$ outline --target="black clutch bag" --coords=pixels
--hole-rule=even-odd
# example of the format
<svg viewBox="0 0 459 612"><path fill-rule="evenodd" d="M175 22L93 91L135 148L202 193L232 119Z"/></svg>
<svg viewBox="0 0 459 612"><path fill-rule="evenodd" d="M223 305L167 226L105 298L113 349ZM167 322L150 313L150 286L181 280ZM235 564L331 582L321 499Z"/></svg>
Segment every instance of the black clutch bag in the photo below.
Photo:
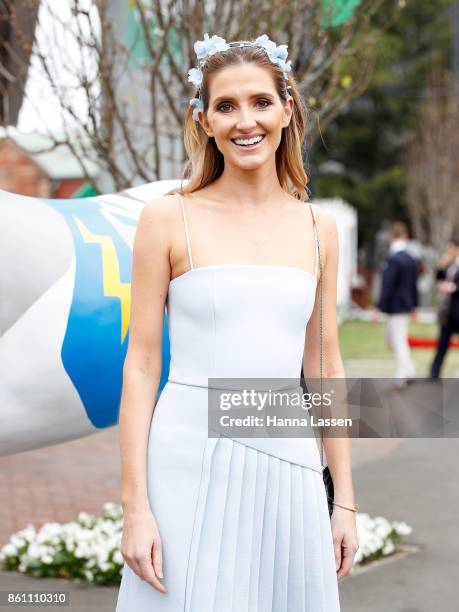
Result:
<svg viewBox="0 0 459 612"><path fill-rule="evenodd" d="M317 244L317 251L320 274L319 285L319 310L320 332L320 392L322 398L323 388L323 319L322 288L322 262L321 257L318 227L315 214L312 205L309 204L313 219L315 236ZM322 471L324 484L327 497L329 515L331 516L333 512L334 491L333 482L328 465L325 467L323 460L323 431L321 426L321 441L320 448Z"/></svg>

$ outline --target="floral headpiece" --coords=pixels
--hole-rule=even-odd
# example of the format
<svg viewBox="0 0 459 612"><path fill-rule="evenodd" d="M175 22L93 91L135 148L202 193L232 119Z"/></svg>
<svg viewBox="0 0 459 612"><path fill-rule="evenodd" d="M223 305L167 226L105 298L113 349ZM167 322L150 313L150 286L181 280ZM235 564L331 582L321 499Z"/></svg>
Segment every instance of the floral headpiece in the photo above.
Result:
<svg viewBox="0 0 459 612"><path fill-rule="evenodd" d="M197 122L199 110L203 111L204 107L200 90L203 79L203 73L202 68L207 58L215 53L227 50L232 46L242 47L247 46L258 47L264 49L270 60L281 68L286 82L288 81L288 74L291 70L291 61L285 62L288 53L286 44L277 46L266 34L259 36L253 41L247 41L227 43L224 38L214 35L210 39L208 34L204 33L204 40L199 40L194 43L194 49L198 59L198 68L191 68L188 72L188 81L192 83L199 91L199 97L191 99L189 103L193 108L193 119ZM287 86L288 90L292 86Z"/></svg>

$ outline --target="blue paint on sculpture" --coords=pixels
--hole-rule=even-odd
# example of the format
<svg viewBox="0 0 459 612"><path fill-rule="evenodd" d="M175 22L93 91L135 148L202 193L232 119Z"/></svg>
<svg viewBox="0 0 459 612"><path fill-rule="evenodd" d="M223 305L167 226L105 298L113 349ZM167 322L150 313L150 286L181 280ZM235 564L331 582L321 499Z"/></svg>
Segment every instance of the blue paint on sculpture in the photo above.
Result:
<svg viewBox="0 0 459 612"><path fill-rule="evenodd" d="M106 217L100 201L88 198L84 200L47 200L47 204L51 206L63 216L71 232L74 244L76 261L75 281L66 331L61 352L64 368L78 392L89 419L95 427L102 428L117 424L122 385L122 369L128 346L132 251ZM162 347L163 355L163 367L159 392L163 388L168 376L170 356L167 317L165 321ZM137 224L135 220L125 218L122 223L135 229Z"/></svg>

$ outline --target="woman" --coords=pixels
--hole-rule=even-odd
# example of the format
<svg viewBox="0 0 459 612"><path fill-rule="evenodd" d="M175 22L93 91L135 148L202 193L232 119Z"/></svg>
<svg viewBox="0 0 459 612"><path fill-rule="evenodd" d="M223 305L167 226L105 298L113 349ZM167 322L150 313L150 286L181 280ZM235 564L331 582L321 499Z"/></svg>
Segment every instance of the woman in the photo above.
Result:
<svg viewBox="0 0 459 612"><path fill-rule="evenodd" d="M345 377L337 339L336 300L338 245L334 218L308 203L301 151L305 130L305 112L286 57L286 45L277 47L265 34L254 41L230 43L208 34L194 46L201 65L188 73L198 89L186 119L184 136L189 159L187 187L172 192L145 206L139 220L134 247L130 340L124 368L120 421L124 526L121 550L125 561L116 612L225 612L231 610L251 612L335 612L339 610L338 581L349 572L358 545L348 439L325 438L324 446L334 483L336 504L330 522L317 442L314 438L276 439L216 437L208 436L208 396L211 378L267 378L297 379L303 365L305 378L319 376L319 309L315 297L320 267L323 275L324 377ZM157 401L161 369L161 347L165 305L168 311L171 352L170 377ZM314 213L320 230L314 240Z"/></svg>

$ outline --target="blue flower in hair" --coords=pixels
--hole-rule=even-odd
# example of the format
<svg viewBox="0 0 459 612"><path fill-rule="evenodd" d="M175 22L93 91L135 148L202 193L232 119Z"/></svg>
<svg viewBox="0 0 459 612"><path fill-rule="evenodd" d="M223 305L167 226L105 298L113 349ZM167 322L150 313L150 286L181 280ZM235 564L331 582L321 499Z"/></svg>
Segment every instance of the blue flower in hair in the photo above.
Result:
<svg viewBox="0 0 459 612"><path fill-rule="evenodd" d="M254 42L255 45L264 48L267 53L270 57L271 60L271 53L275 52L276 48L276 44L272 41L269 38L266 34L265 34L256 38Z"/></svg>
<svg viewBox="0 0 459 612"><path fill-rule="evenodd" d="M288 48L286 44L282 45L277 46L272 54L273 57L282 62L284 62L287 57L288 53Z"/></svg>
<svg viewBox="0 0 459 612"><path fill-rule="evenodd" d="M199 61L217 52L226 50L229 48L229 44L222 38L214 34L210 39L208 33L204 33L204 40L201 41L199 40L194 43L194 49Z"/></svg>
<svg viewBox="0 0 459 612"><path fill-rule="evenodd" d="M204 106L203 101L199 98L192 98L189 103L189 105L194 107L193 110L193 119L198 122L198 116L199 110L204 111Z"/></svg>
<svg viewBox="0 0 459 612"><path fill-rule="evenodd" d="M203 72L198 68L191 68L188 72L188 81L192 83L197 89L201 86L203 78Z"/></svg>
<svg viewBox="0 0 459 612"><path fill-rule="evenodd" d="M289 62L284 62L283 60L279 60L277 63L284 73L284 77L287 79L287 73L291 71L291 60L287 61Z"/></svg>
<svg viewBox="0 0 459 612"><path fill-rule="evenodd" d="M256 38L254 42L255 45L263 48L271 61L279 66L283 71L285 77L287 78L286 73L291 71L291 61L285 63L288 53L288 47L286 44L277 46L274 42L270 40L268 36L265 34Z"/></svg>

